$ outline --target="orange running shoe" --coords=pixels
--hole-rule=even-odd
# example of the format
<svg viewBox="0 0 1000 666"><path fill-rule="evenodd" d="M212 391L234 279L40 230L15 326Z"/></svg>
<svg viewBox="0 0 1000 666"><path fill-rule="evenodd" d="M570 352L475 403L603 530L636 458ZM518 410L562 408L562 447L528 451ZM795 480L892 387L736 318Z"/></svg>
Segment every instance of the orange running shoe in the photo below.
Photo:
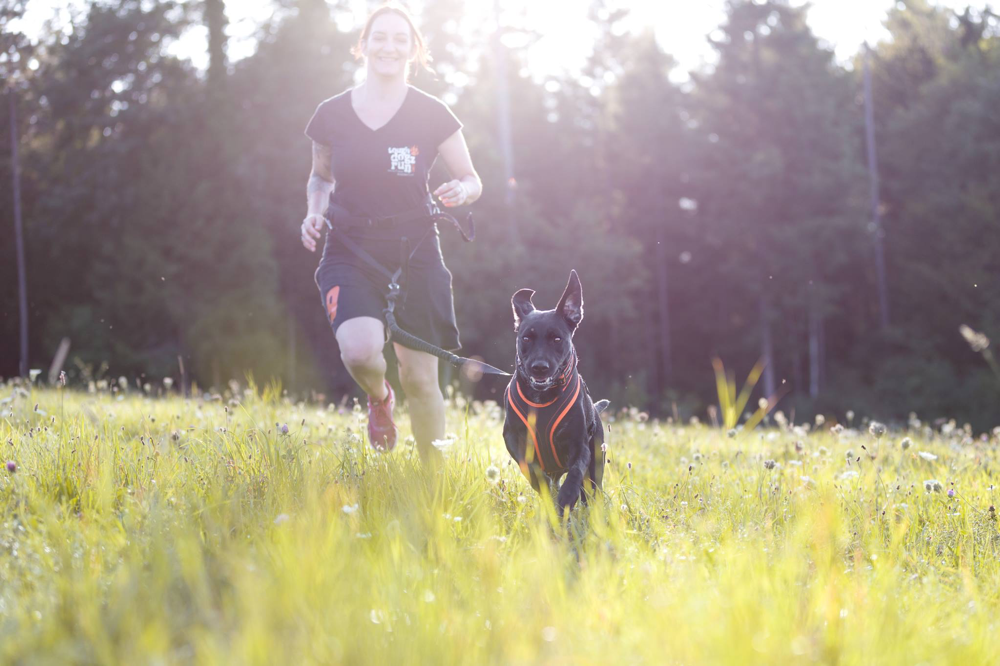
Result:
<svg viewBox="0 0 1000 666"><path fill-rule="evenodd" d="M394 394L391 386L386 379L385 384L387 391L386 397L382 401L374 400L370 395L368 399L368 431L371 444L378 451L391 451L396 444L398 430L393 420Z"/></svg>

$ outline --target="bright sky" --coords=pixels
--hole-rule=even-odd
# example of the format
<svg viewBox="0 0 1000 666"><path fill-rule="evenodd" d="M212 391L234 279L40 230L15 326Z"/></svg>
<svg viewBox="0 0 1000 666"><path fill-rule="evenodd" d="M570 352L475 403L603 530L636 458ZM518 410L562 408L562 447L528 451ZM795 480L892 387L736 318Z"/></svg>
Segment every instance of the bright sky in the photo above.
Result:
<svg viewBox="0 0 1000 666"><path fill-rule="evenodd" d="M679 76L704 64L712 53L705 37L723 21L724 0L621 0L621 4L631 8L628 26L636 31L653 25L658 41L679 63ZM531 48L530 65L537 75L578 67L587 55L590 37L586 15L587 3L578 0L499 0L506 15L524 14L525 22L544 36ZM895 0L813 0L808 20L814 33L834 47L838 59L845 61L853 55L864 40L877 41L886 35L881 23ZM271 0L227 0L226 5L229 18L230 58L235 61L252 53L255 46L253 35L258 25L272 13ZM21 29L30 35L38 33L44 21L55 15L61 16L64 23L70 9L85 6L84 0L31 0ZM201 68L207 63L205 31L193 28L172 50L188 58ZM490 12L493 3L488 0L468 0L472 12ZM973 0L938 0L938 4L956 8L969 4L980 6L986 3ZM365 0L351 0L357 8L358 23L363 20L369 3ZM803 0L792 0L792 4L801 5Z"/></svg>

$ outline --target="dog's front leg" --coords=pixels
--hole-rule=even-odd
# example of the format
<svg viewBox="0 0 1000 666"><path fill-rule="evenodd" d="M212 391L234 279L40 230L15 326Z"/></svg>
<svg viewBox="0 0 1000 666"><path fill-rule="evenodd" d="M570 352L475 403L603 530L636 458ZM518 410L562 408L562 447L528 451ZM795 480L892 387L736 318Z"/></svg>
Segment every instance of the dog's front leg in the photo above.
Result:
<svg viewBox="0 0 1000 666"><path fill-rule="evenodd" d="M528 463L525 456L527 444L526 432L511 425L510 421L505 420L503 435L506 447L511 457L518 465L522 473L528 480L534 490L540 492L541 484L546 477L536 462Z"/></svg>
<svg viewBox="0 0 1000 666"><path fill-rule="evenodd" d="M561 515L574 506L581 496L584 477L587 473L591 458L590 448L585 444L578 448L576 457L573 461L558 494L557 501Z"/></svg>

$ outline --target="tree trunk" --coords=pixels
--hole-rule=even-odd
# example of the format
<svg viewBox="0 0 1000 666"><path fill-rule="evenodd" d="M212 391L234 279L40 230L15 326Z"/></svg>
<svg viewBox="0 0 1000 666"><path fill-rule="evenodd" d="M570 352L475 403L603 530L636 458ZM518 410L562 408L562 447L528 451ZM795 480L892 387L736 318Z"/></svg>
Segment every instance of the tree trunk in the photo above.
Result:
<svg viewBox="0 0 1000 666"><path fill-rule="evenodd" d="M208 49L209 55L208 80L211 88L218 89L225 79L227 70L225 49L227 41L225 30L227 23L224 0L204 0L204 19L208 32Z"/></svg>
<svg viewBox="0 0 1000 666"><path fill-rule="evenodd" d="M495 64L498 134L504 169L505 195L504 199L507 215L507 225L510 242L519 246L519 234L516 211L516 198L517 188L515 173L510 108L510 97L507 76L507 51L501 42L502 28L500 24L500 0L495 0L494 11L497 25L494 37L493 54Z"/></svg>
<svg viewBox="0 0 1000 666"><path fill-rule="evenodd" d="M808 309L809 315L809 396L814 399L818 397L821 387L821 339L822 323L814 297L810 297Z"/></svg>
<svg viewBox="0 0 1000 666"><path fill-rule="evenodd" d="M864 61L864 88L867 159L870 178L870 203L871 207L878 294L880 311L880 323L883 331L889 327L889 305L883 243L884 232L881 225L880 212L880 196L874 128L874 119L872 86L869 62L870 58L870 49L866 42Z"/></svg>
<svg viewBox="0 0 1000 666"><path fill-rule="evenodd" d="M659 342L661 390L666 388L672 383L672 356L670 330L670 318L668 293L669 281L665 231L662 221L656 225L656 245L655 252L656 260L657 298L659 313L659 323L660 329ZM665 215L665 209L660 212Z"/></svg>
<svg viewBox="0 0 1000 666"><path fill-rule="evenodd" d="M775 394L775 379L770 321L770 309L768 300L763 291L759 297L760 334L761 338L761 357L765 365L763 374L764 386L764 394L769 398Z"/></svg>
<svg viewBox="0 0 1000 666"><path fill-rule="evenodd" d="M19 153L15 94L13 90L9 90L7 94L9 100L13 191L15 234L19 298L20 336L20 352L19 373L21 377L28 377L29 373L28 348L28 317L26 263L24 247L23 228L21 205L20 186Z"/></svg>
<svg viewBox="0 0 1000 666"><path fill-rule="evenodd" d="M288 326L289 353L288 360L288 387L293 390L297 387L297 379L296 372L297 368L296 329L294 316L287 316Z"/></svg>
<svg viewBox="0 0 1000 666"><path fill-rule="evenodd" d="M793 331L792 337L793 341L792 348L792 375L793 387L795 391L804 390L805 384L802 359L802 349L800 346L803 330L796 324Z"/></svg>

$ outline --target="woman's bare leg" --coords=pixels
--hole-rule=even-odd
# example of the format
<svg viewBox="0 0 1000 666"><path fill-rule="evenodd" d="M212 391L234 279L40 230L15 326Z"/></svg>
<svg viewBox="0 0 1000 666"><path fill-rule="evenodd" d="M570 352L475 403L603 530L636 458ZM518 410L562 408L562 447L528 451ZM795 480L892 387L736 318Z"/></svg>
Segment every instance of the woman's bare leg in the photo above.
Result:
<svg viewBox="0 0 1000 666"><path fill-rule="evenodd" d="M371 317L358 317L342 322L335 333L345 367L360 387L375 400L383 400L387 394L385 383L386 363L383 352L385 336L383 323L379 320Z"/></svg>
<svg viewBox="0 0 1000 666"><path fill-rule="evenodd" d="M399 362L399 376L401 385L407 397L412 429L421 457L434 456L437 452L431 444L434 440L441 439L445 436L445 416L444 399L439 387L438 370L438 359L434 356L395 344L394 348Z"/></svg>

